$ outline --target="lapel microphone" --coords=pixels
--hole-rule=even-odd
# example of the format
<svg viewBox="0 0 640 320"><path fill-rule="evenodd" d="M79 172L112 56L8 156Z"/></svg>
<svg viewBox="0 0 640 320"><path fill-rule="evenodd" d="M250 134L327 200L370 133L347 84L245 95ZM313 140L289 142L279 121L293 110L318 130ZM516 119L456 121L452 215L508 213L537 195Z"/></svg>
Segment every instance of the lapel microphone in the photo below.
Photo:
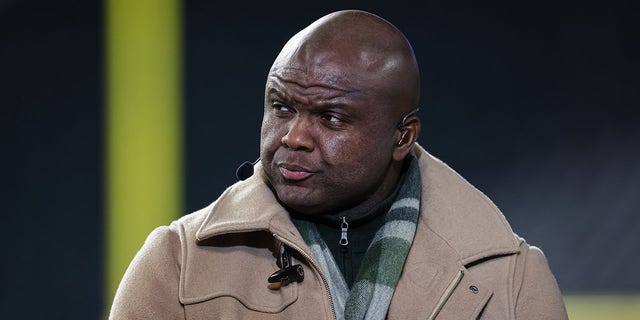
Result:
<svg viewBox="0 0 640 320"><path fill-rule="evenodd" d="M253 162L246 161L239 166L236 171L236 175L239 180L243 181L247 179L254 174L254 166L259 160L260 162L260 157Z"/></svg>

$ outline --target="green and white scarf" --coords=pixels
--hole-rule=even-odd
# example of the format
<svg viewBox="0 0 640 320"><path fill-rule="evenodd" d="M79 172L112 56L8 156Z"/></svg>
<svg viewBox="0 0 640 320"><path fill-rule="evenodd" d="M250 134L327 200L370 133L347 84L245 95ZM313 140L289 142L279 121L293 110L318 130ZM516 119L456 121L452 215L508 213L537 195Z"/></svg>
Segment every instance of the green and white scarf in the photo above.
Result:
<svg viewBox="0 0 640 320"><path fill-rule="evenodd" d="M404 181L395 200L386 215L384 224L376 233L364 257L359 271L353 286L350 291L329 249L316 228L314 223L302 220L295 220L294 223L319 263L327 278L334 308L336 312L337 319L385 319L393 295L414 237L420 208L421 182L417 159L411 158Z"/></svg>

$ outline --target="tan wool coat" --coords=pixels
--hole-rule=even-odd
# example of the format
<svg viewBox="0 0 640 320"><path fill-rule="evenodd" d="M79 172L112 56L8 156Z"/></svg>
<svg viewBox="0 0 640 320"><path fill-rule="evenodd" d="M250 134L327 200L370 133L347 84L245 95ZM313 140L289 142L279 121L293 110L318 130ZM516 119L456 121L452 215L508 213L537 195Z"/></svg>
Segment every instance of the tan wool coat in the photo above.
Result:
<svg viewBox="0 0 640 320"><path fill-rule="evenodd" d="M259 163L252 177L230 187L211 205L152 232L128 268L118 289L110 314L111 319L334 319L334 313L325 276L309 249L266 183ZM420 215L414 240L387 314L389 319L567 319L566 311L555 279L542 252L514 234L503 215L491 201L446 165L416 145L423 184ZM294 262L303 265L305 276L301 283L294 282L276 289L269 288L267 278L278 269L274 253L279 242L285 244L291 250Z"/></svg>

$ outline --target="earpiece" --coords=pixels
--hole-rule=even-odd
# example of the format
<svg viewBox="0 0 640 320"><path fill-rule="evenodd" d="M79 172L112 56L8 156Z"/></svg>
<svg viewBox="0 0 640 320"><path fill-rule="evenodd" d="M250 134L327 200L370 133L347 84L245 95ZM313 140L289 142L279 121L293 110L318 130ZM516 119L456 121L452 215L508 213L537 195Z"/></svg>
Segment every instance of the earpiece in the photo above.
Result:
<svg viewBox="0 0 640 320"><path fill-rule="evenodd" d="M419 110L418 108L417 108L406 114L398 124L397 127L402 133L401 137L400 138L396 143L397 146L401 146L403 143L408 130L406 126L406 122L408 118L416 114Z"/></svg>
<svg viewBox="0 0 640 320"><path fill-rule="evenodd" d="M402 131L402 134L400 138L396 143L397 146L403 145L401 144L403 143L408 130L407 131L406 129Z"/></svg>

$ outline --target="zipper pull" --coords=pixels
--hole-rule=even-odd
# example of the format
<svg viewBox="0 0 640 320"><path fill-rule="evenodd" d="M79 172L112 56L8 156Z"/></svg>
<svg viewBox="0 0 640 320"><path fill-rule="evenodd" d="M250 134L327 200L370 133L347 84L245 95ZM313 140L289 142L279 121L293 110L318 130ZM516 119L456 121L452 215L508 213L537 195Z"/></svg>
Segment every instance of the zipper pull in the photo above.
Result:
<svg viewBox="0 0 640 320"><path fill-rule="evenodd" d="M341 229L341 237L339 243L342 246L347 246L349 242L347 238L347 233L349 225L346 220L346 217L343 216L342 218Z"/></svg>

